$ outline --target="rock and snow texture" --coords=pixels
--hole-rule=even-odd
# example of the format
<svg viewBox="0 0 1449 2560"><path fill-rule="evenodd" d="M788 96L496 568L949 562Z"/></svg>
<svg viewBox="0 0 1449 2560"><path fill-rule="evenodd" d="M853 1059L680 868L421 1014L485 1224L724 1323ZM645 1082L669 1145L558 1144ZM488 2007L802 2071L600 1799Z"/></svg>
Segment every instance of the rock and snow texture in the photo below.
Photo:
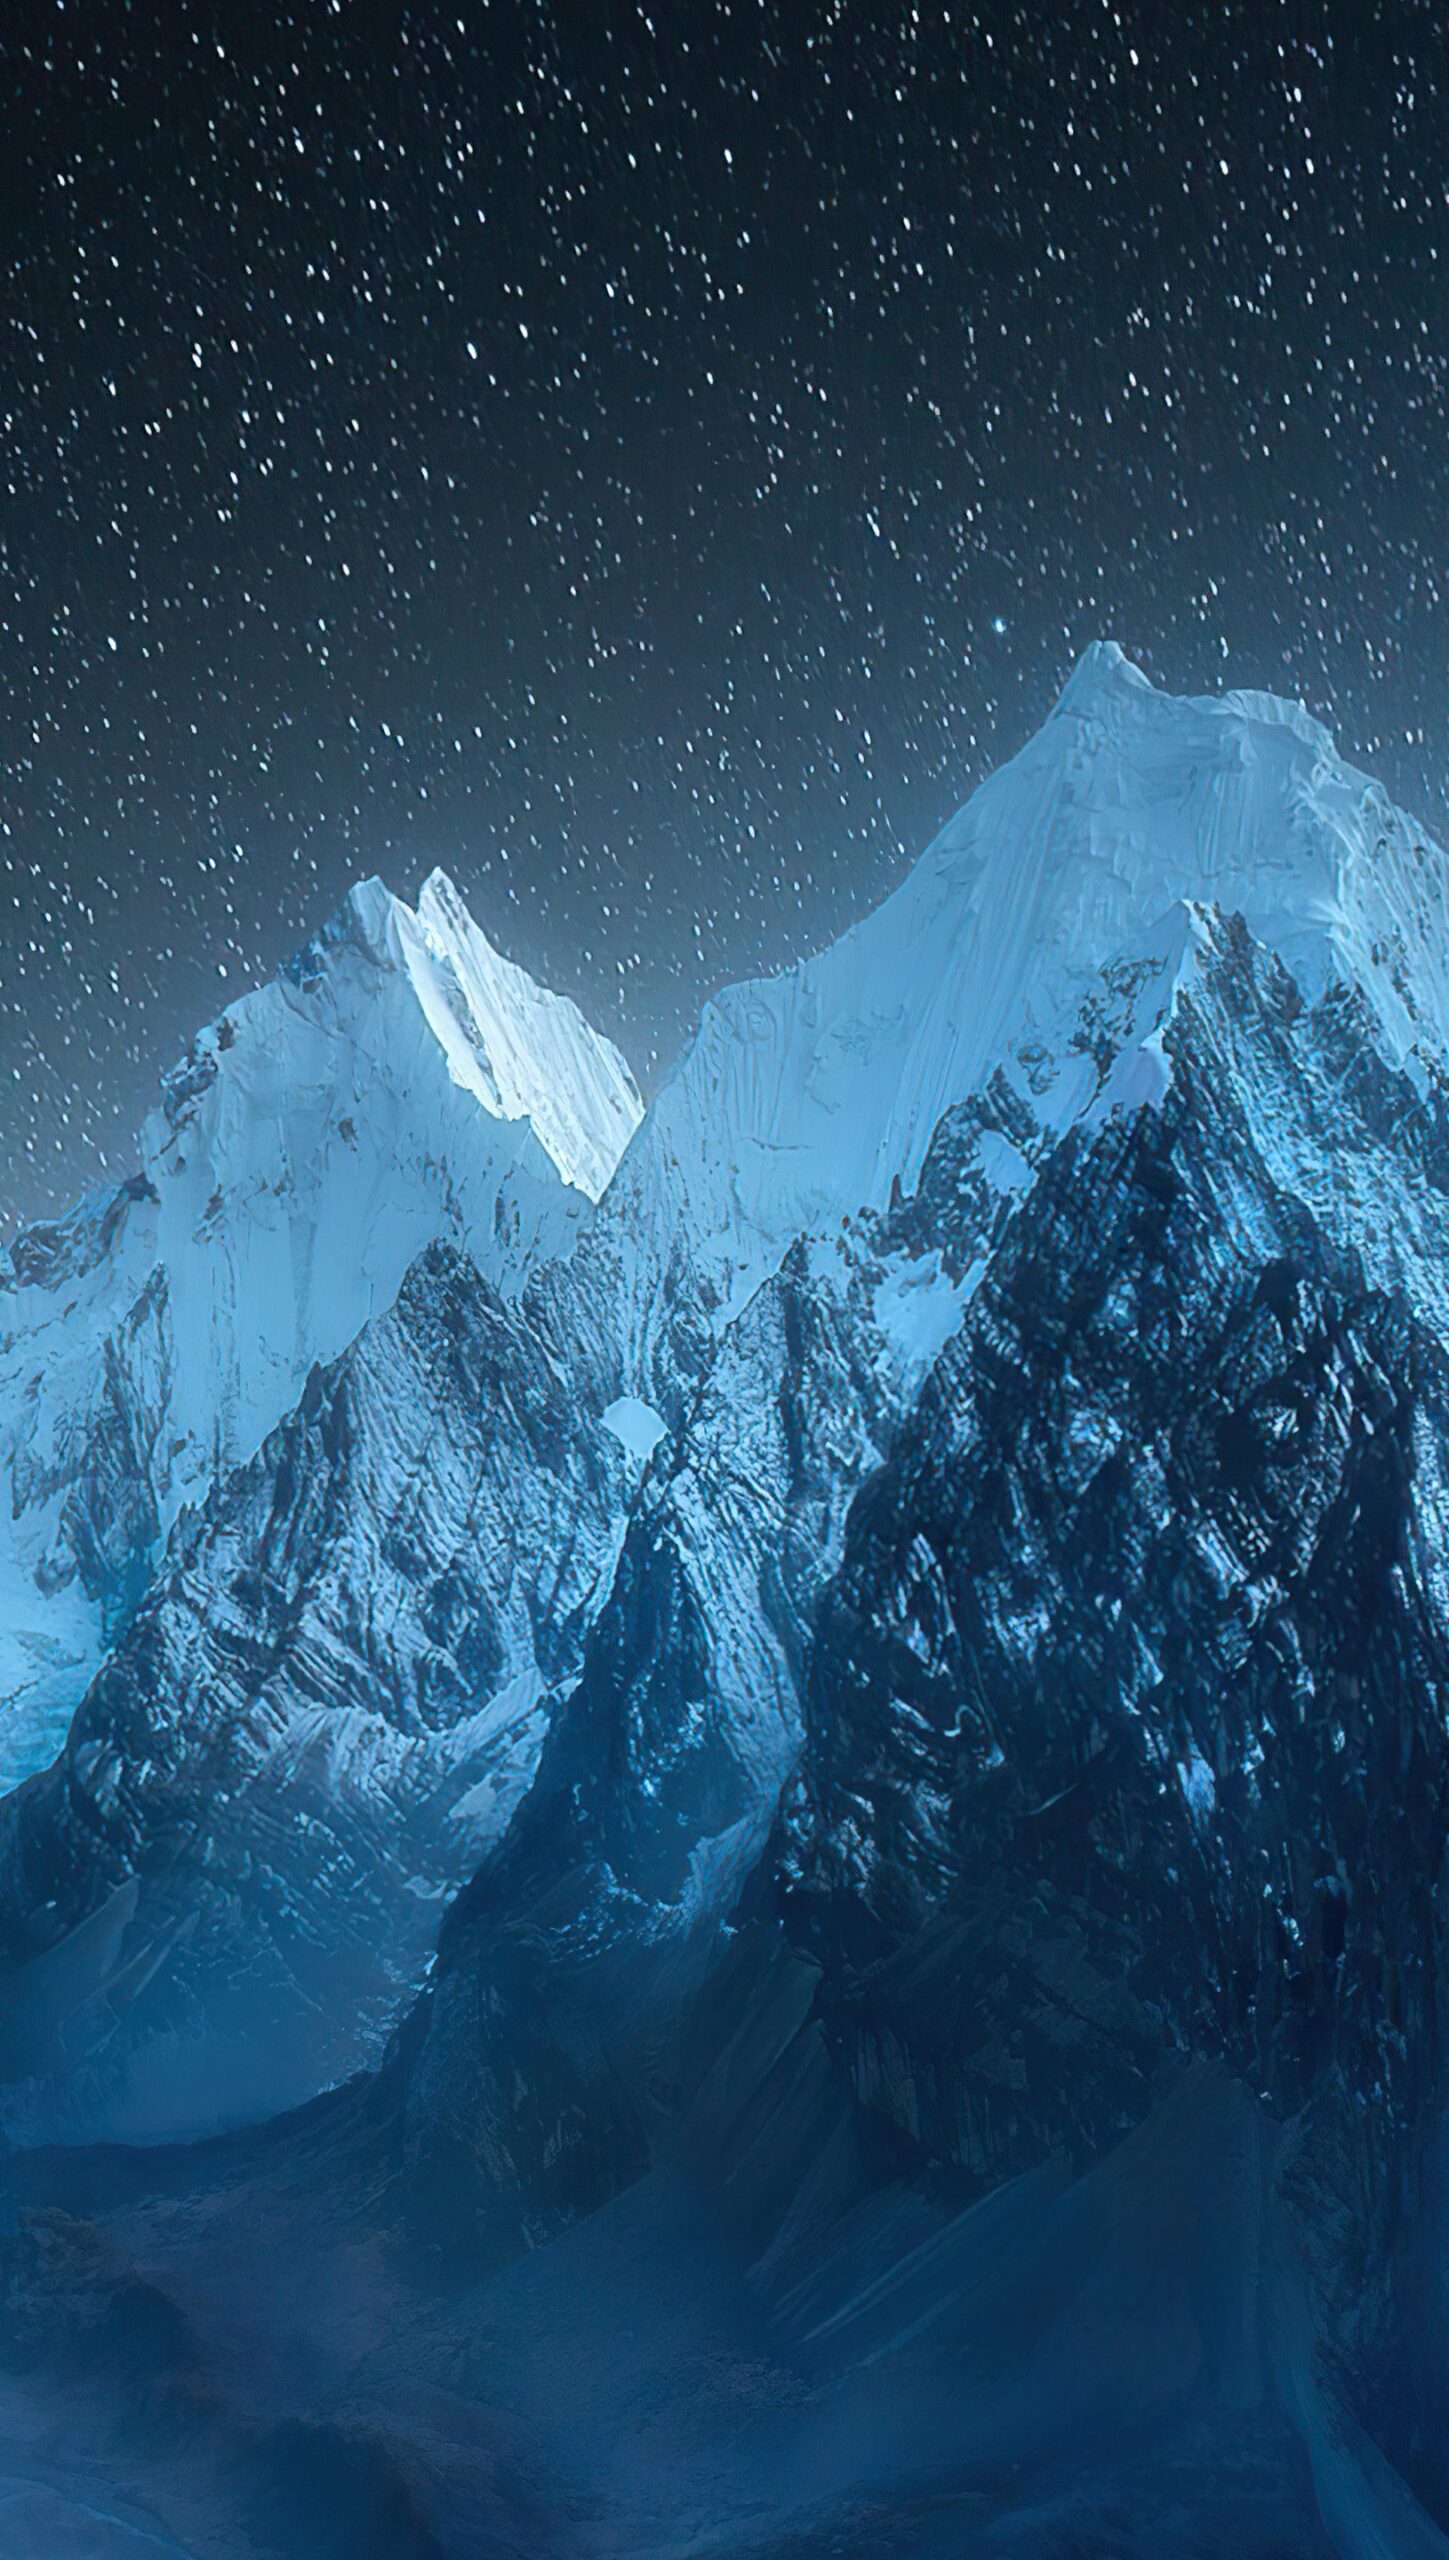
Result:
<svg viewBox="0 0 1449 2560"><path fill-rule="evenodd" d="M988 1100L948 1116L912 1199L792 1251L721 1342L709 1375L677 1430L636 1399L600 1407L585 1349L540 1334L525 1299L504 1300L442 1245L419 1258L396 1301L328 1371L314 1373L297 1409L169 1541L162 1567L77 1712L59 1761L0 1806L0 2111L11 2138L181 2138L297 2100L373 2060L423 1967L446 1901L509 1827L548 1752L542 1799L590 1797L588 1932L676 1939L727 1905L763 1838L800 1743L798 1672L816 1594L835 1562L850 1495L885 1453L931 1354L950 1333L1013 1203L982 1170L983 1141L1010 1144ZM552 1902L547 1820L527 1826L525 1861Z"/></svg>
<svg viewBox="0 0 1449 2560"><path fill-rule="evenodd" d="M991 1178L1029 1132L959 1106L853 1276L854 1237L798 1246L725 1337L673 1475L655 1462L575 1690L504 1841L447 1920L431 1980L388 2071L415 2208L488 2256L603 2227L680 2142L695 2183L704 2147L677 2094L691 2072L745 2127L724 2174L732 2232L751 2176L769 2195L756 2268L815 2344L837 2332L872 2366L921 2346L948 2425L942 2477L991 2477L1021 2441L1119 2442L1153 2406L1223 2408L1286 2429L1267 2475L1317 2497L1324 2530L1243 2542L1217 2452L1178 2474L1179 2520L1134 2547L1215 2549L1440 2555L1416 2494L1449 2514L1444 2432L1441 2298L1418 2277L1437 2249L1444 2108L1442 1847L1449 1805L1445 1275L1449 1272L1449 1108L1381 1054L1363 998L1337 985L1312 1002L1238 920L1209 914L1161 1035L1158 1091L1082 1118L1025 1181ZM855 1278L891 1307L913 1287L936 1312L891 1337L911 1363L943 1332L918 1400L893 1422L863 1385ZM794 2078L750 1942L803 1958L801 2004L822 2082ZM867 2131L854 2145L826 2093Z"/></svg>
<svg viewBox="0 0 1449 2560"><path fill-rule="evenodd" d="M410 1270L397 1299L333 1365L311 1372L300 1405L169 1540L164 1565L78 1709L58 1762L0 1805L0 1895L13 1923L0 1979L0 2076L20 2085L5 2106L11 2131L166 2139L283 2107L372 2060L425 1965L447 1897L466 1881L533 1777L553 1686L576 1672L591 1612L611 1582L629 1466L614 1436L579 1416L566 1382L522 1315L449 1246L433 1244Z"/></svg>
<svg viewBox="0 0 1449 2560"><path fill-rule="evenodd" d="M355 888L338 918L272 983L239 1001L197 1039L142 1134L139 1173L117 1193L19 1237L0 1310L0 1786L48 1760L111 1633L131 1608L170 1521L252 1454L297 1400L312 1364L332 1360L395 1295L408 1265L436 1237L453 1243L507 1293L539 1258L562 1255L637 1122L642 1105L626 1065L575 1009L491 949L449 882L435 872L414 911L373 881Z"/></svg>

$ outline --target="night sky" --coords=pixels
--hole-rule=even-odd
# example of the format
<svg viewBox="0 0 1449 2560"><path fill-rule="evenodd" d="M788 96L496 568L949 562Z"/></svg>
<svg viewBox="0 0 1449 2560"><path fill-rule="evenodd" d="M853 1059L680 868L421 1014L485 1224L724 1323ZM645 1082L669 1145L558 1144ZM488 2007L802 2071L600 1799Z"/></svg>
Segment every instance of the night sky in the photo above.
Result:
<svg viewBox="0 0 1449 2560"><path fill-rule="evenodd" d="M496 940L587 1007L651 1081L711 986L819 943L875 902L970 785L1036 725L1079 646L1105 631L1174 687L1256 683L1304 695L1409 804L1440 826L1449 748L1449 332L1449 10L1291 5L892 7L851 0L535 5L10 0L0 23L4 282L0 874L0 1223L121 1171L160 1067L243 985L268 972L371 870L408 894L442 861Z"/></svg>

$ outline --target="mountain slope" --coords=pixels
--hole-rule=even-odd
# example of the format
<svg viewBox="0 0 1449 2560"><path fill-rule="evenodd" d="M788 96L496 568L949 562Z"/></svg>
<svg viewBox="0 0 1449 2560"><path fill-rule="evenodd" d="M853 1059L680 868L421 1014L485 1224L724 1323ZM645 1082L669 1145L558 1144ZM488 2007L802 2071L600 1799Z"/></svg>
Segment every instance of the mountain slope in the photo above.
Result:
<svg viewBox="0 0 1449 2560"><path fill-rule="evenodd" d="M126 1618L171 1520L253 1452L296 1401L312 1363L332 1359L395 1295L405 1269L435 1236L455 1242L498 1287L514 1290L534 1260L567 1251L580 1214L607 1178L641 1110L629 1071L568 1002L541 989L489 947L448 882L435 873L414 912L373 881L355 889L340 916L272 984L242 999L196 1040L142 1135L140 1172L116 1194L18 1238L0 1307L0 1719L0 1785L49 1759L110 1634Z"/></svg>
<svg viewBox="0 0 1449 2560"><path fill-rule="evenodd" d="M522 1316L450 1247L434 1244L408 1273L398 1298L329 1369L313 1369L299 1407L170 1539L164 1565L79 1708L59 1759L0 1806L0 1900L7 1916L0 2060L12 2136L97 2130L146 2139L195 2132L297 2101L373 2057L425 1968L447 1894L466 1880L534 1773L552 1687L576 1669L590 1611L609 1584L630 1468L613 1434L584 1416Z"/></svg>
<svg viewBox="0 0 1449 2560"><path fill-rule="evenodd" d="M472 1267L435 1248L412 1269L398 1298L168 1547L163 1567L82 1704L57 1765L0 1807L0 1988L17 2030L0 2047L11 2134L186 2134L303 2096L374 2057L420 1975L445 1888L461 1884L544 1761L536 1795L545 1836L561 1809L588 1804L590 1872L620 1889L584 1899L591 1933L648 1926L665 1943L723 1908L758 1851L801 1743L800 1676L815 1599L835 1561L850 1495L886 1452L936 1352L957 1324L1044 1141L1018 1097L999 1085L948 1114L915 1195L792 1250L721 1340L708 1373L672 1431L642 1405L623 1423L583 1345L539 1330L531 1292L499 1301ZM1133 973L1098 983L1090 1010L1103 1108L1142 993Z"/></svg>

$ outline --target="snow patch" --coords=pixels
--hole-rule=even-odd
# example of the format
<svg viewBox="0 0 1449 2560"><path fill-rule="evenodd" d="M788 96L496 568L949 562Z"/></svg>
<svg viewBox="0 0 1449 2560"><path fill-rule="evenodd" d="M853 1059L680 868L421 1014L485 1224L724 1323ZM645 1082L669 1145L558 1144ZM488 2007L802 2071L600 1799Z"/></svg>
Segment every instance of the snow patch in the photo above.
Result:
<svg viewBox="0 0 1449 2560"><path fill-rule="evenodd" d="M1030 1188L1035 1178L1032 1166L1017 1146L1000 1132L987 1129L981 1131L977 1142L984 1175L990 1186L1001 1196L1019 1196Z"/></svg>
<svg viewBox="0 0 1449 2560"><path fill-rule="evenodd" d="M894 1257L874 1294L872 1315L886 1343L902 1392L910 1396L919 1385L945 1345L959 1329L966 1305L985 1266L979 1259L960 1282L953 1282L942 1268L940 1253L935 1251L919 1257Z"/></svg>
<svg viewBox="0 0 1449 2560"><path fill-rule="evenodd" d="M453 1763L475 1764L481 1754L489 1761L485 1771L451 1804L450 1819L481 1827L487 1837L497 1836L523 1792L536 1764L545 1688L536 1664L529 1664L502 1685L477 1714L455 1729L448 1741L448 1757Z"/></svg>
<svg viewBox="0 0 1449 2560"><path fill-rule="evenodd" d="M1178 1762L1176 1771L1194 1828L1205 1824L1212 1816L1216 1800L1215 1777L1210 1765L1195 1745L1188 1758Z"/></svg>
<svg viewBox="0 0 1449 2560"><path fill-rule="evenodd" d="M668 1427L654 1407L633 1394L625 1394L610 1404L601 1415L602 1424L621 1444L630 1455L642 1463L647 1461Z"/></svg>

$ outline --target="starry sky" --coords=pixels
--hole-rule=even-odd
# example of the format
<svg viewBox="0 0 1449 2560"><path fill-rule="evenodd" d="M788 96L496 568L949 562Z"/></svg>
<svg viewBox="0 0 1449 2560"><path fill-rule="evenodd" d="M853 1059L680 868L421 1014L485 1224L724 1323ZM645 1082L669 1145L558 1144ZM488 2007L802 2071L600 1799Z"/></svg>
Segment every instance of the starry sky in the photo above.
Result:
<svg viewBox="0 0 1449 2560"><path fill-rule="evenodd" d="M370 871L407 894L441 861L495 940L584 1005L652 1082L711 986L817 945L877 901L970 786L1038 723L1079 646L1105 632L1176 688L1252 682L1303 695L1408 804L1442 827L1449 752L1449 306L1449 11L1271 0L973 8L948 0L445 0L10 0L1 20L4 370L0 377L0 1224L122 1172L159 1071L240 987L267 973Z"/></svg>

